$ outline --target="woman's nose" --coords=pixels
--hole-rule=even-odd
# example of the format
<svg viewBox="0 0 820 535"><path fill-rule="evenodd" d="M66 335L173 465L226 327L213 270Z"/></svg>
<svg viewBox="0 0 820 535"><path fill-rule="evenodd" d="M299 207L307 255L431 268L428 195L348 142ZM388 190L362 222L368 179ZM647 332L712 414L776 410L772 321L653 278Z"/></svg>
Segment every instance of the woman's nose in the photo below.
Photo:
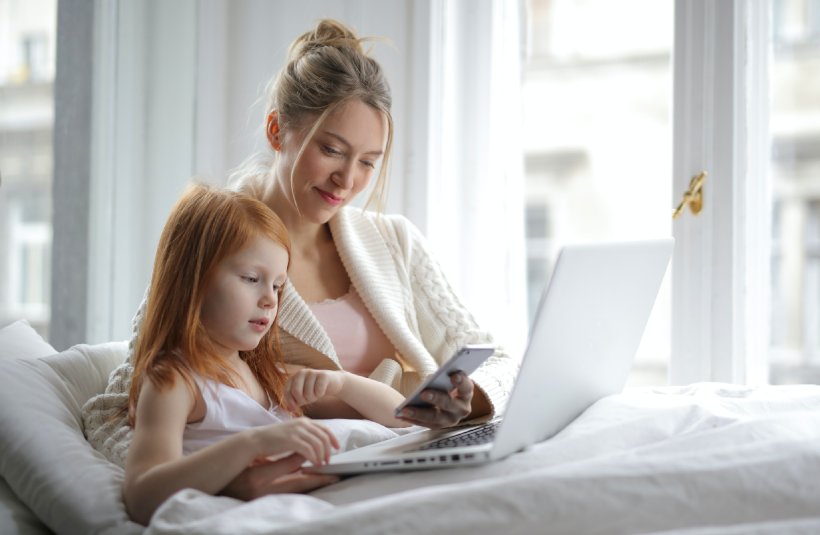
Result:
<svg viewBox="0 0 820 535"><path fill-rule="evenodd" d="M343 189L348 190L352 188L354 182L354 178L353 174L354 172L352 164L346 163L336 170L332 176L333 182L339 187Z"/></svg>

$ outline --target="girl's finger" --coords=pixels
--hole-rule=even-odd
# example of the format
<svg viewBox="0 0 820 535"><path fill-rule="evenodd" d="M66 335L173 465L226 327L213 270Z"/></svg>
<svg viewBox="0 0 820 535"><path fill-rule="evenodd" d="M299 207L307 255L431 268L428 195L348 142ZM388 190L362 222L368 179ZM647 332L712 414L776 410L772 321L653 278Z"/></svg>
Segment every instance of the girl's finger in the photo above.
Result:
<svg viewBox="0 0 820 535"><path fill-rule="evenodd" d="M319 399L323 398L326 394L328 386L328 379L325 374L321 374L317 379L314 388L314 393L315 399Z"/></svg>
<svg viewBox="0 0 820 535"><path fill-rule="evenodd" d="M320 424L316 424L327 436L331 445L336 449L340 449L340 443L335 435L330 429L325 426Z"/></svg>

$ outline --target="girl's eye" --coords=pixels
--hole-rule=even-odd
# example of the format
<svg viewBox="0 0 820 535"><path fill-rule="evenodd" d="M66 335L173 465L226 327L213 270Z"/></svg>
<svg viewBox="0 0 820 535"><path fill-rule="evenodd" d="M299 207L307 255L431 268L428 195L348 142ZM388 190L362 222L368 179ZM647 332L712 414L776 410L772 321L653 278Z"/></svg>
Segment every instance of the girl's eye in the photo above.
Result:
<svg viewBox="0 0 820 535"><path fill-rule="evenodd" d="M245 275L245 276L240 277L247 282L253 283L257 283L259 281L259 277Z"/></svg>

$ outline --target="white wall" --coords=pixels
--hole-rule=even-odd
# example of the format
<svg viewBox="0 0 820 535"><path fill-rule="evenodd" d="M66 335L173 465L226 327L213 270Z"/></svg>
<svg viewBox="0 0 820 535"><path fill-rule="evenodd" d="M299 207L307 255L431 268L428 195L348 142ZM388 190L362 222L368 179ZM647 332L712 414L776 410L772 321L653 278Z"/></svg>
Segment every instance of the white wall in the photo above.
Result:
<svg viewBox="0 0 820 535"><path fill-rule="evenodd" d="M148 283L156 244L169 210L192 175L213 183L224 183L229 170L264 145L262 109L266 82L284 65L288 43L326 17L342 20L362 35L383 38L373 42L373 54L384 68L392 88L395 134L387 211L408 214L425 196L417 193L427 179L424 168L417 168L414 178L409 175L409 157L424 158L425 146L409 147L409 139L426 139L427 115L407 112L420 86L424 92L429 61L423 55L427 48L425 6L408 0L385 2L377 0L329 0L305 2L272 2L260 0L181 0L176 2L150 1L105 4L99 9L96 40L94 169L92 181L90 253L92 257L89 280L87 343L129 338L131 318Z"/></svg>
<svg viewBox="0 0 820 535"><path fill-rule="evenodd" d="M288 46L296 36L314 26L322 18L333 18L347 23L362 36L373 36L381 39L372 43L373 56L383 65L393 93L393 115L396 128L388 211L405 213L403 194L405 178L408 133L414 128L414 117L408 114L408 86L414 46L412 41L412 7L410 1L386 2L367 0L329 0L306 2L272 2L261 0L246 0L227 4L220 2L208 2L201 5L200 52L198 89L200 97L196 171L216 182L221 181L228 171L254 152L265 149L264 124L264 88L267 83L284 64ZM207 110L201 105L207 102Z"/></svg>

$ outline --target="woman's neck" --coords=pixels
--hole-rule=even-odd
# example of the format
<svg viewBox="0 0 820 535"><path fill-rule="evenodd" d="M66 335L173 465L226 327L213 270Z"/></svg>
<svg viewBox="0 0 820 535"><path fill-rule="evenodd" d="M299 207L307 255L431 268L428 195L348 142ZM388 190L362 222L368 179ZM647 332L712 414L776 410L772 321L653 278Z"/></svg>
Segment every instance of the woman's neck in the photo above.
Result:
<svg viewBox="0 0 820 535"><path fill-rule="evenodd" d="M288 230L291 244L290 266L288 276L292 284L307 303L320 302L326 299L335 299L347 293L351 283L337 250L328 224L311 221L299 214L291 200L279 185L279 180L275 182L265 195L264 202L280 216Z"/></svg>
<svg viewBox="0 0 820 535"><path fill-rule="evenodd" d="M278 215L285 225L288 231L292 251L297 254L313 252L328 244L332 239L328 225L314 222L302 217L293 203L279 185L279 181L273 179L273 184L266 192L263 201Z"/></svg>

